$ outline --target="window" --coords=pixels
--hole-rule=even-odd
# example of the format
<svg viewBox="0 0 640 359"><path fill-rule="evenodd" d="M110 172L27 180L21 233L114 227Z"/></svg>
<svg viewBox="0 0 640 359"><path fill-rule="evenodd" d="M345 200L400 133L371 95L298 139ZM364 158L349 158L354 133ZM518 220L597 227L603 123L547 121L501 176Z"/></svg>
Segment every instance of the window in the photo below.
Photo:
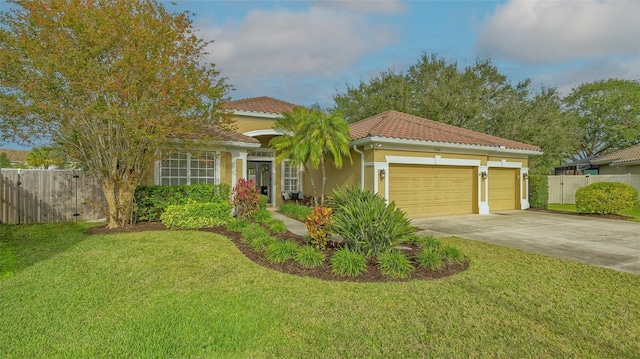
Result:
<svg viewBox="0 0 640 359"><path fill-rule="evenodd" d="M200 183L215 184L215 152L198 152L175 151L166 153L160 165L160 185L175 185L196 184Z"/></svg>
<svg viewBox="0 0 640 359"><path fill-rule="evenodd" d="M287 192L296 192L300 191L300 171L298 166L292 166L290 161L283 161L283 184L282 191Z"/></svg>

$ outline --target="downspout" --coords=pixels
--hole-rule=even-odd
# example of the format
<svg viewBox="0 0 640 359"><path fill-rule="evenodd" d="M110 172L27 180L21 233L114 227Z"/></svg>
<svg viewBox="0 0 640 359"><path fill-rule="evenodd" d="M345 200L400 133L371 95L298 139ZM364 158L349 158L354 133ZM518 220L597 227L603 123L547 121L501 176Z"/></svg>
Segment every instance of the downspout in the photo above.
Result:
<svg viewBox="0 0 640 359"><path fill-rule="evenodd" d="M361 162L361 171L360 175L361 181L361 189L364 190L364 152L358 150L356 145L352 145L354 146L352 147L354 151L360 154Z"/></svg>

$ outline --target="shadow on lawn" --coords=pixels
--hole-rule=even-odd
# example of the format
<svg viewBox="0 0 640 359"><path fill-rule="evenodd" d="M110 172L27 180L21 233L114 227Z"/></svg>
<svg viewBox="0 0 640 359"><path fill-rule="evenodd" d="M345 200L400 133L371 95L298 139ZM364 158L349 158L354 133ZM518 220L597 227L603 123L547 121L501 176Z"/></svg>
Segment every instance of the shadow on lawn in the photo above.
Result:
<svg viewBox="0 0 640 359"><path fill-rule="evenodd" d="M89 226L85 223L66 222L64 223L13 225L0 225L0 278L8 277L41 261L47 260L61 253L87 239L84 233Z"/></svg>

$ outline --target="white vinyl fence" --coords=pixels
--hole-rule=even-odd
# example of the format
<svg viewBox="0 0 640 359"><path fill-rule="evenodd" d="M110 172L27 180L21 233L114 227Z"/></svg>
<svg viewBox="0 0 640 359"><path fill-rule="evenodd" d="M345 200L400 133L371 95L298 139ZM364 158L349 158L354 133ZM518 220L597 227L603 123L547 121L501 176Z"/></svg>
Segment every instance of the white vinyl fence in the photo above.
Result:
<svg viewBox="0 0 640 359"><path fill-rule="evenodd" d="M575 194L578 188L597 182L620 182L628 184L634 187L640 192L640 174L622 174L618 175L560 175L548 176L549 192L549 198L548 203L559 204L575 204Z"/></svg>
<svg viewBox="0 0 640 359"><path fill-rule="evenodd" d="M61 170L48 170L10 169L2 168L0 172L0 223L20 224L25 223L42 223L72 221L77 219L82 220L92 220L105 217L108 207L102 190L91 176L81 171Z"/></svg>

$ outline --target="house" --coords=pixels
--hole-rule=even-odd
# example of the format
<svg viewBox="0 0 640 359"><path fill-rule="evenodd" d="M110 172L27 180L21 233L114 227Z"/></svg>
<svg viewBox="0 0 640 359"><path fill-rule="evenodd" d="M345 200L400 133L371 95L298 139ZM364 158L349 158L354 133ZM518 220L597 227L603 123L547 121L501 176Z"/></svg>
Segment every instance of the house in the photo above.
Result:
<svg viewBox="0 0 640 359"><path fill-rule="evenodd" d="M592 161L598 158L598 155L594 155L586 158L574 161L555 167L555 175L595 175L599 174L599 166L592 163Z"/></svg>
<svg viewBox="0 0 640 359"><path fill-rule="evenodd" d="M599 166L599 174L605 175L616 174L640 174L640 144L632 146L599 157L591 161L591 164Z"/></svg>
<svg viewBox="0 0 640 359"><path fill-rule="evenodd" d="M485 214L496 211L528 208L528 156L542 154L539 147L476 132L395 111L388 111L350 125L352 140L350 147L352 161L346 161L341 169L337 169L329 163L327 167L327 191L340 187L356 186L374 191L404 210L410 218L426 216L470 213ZM192 154L186 150L178 150L163 154L163 159L156 162L154 170L154 184L224 183L233 184L241 177L255 179L260 192L267 195L271 204L277 206L284 202L282 194L302 192L311 196L310 182L299 166L293 166L286 160L276 164L274 150L269 147L269 140L281 134L273 129L274 122L283 113L292 110L296 105L268 97L257 97L226 103L225 108L236 121L237 129L235 133L220 131L221 140L214 150ZM320 174L316 170L312 175L320 181Z"/></svg>
<svg viewBox="0 0 640 359"><path fill-rule="evenodd" d="M28 150L5 149L0 148L0 154L5 153L10 162L12 166L20 166L25 165L26 161L26 159L30 151Z"/></svg>

